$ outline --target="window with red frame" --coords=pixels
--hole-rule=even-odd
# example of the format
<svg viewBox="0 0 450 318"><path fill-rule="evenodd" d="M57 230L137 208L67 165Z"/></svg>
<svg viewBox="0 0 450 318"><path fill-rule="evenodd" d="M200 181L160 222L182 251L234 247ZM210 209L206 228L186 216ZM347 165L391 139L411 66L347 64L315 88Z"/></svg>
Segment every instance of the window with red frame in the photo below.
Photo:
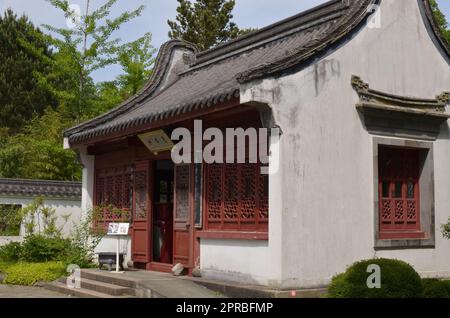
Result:
<svg viewBox="0 0 450 318"><path fill-rule="evenodd" d="M118 167L102 169L97 169L95 175L95 207L106 207L111 206L129 212L132 206L133 184L133 168L130 166L122 166ZM104 222L116 222L117 216L106 208L102 211Z"/></svg>
<svg viewBox="0 0 450 318"><path fill-rule="evenodd" d="M205 165L205 182L204 186L205 192L206 230L221 231L243 231L268 232L268 218L269 214L268 205L268 175L261 175L260 164L249 164L209 164Z"/></svg>
<svg viewBox="0 0 450 318"><path fill-rule="evenodd" d="M416 149L385 147L381 146L379 149L379 203L380 239L386 239L423 238L425 234L421 231L420 222L420 188L419 184L420 174L420 150Z"/></svg>

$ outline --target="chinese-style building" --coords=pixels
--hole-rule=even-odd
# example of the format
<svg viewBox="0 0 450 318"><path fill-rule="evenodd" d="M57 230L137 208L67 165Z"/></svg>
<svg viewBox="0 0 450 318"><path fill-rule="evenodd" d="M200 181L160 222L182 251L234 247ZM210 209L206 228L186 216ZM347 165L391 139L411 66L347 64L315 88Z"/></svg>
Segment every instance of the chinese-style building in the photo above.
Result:
<svg viewBox="0 0 450 318"><path fill-rule="evenodd" d="M450 97L450 49L437 28L428 0L334 0L204 52L199 52L194 45L180 41L169 41L161 47L152 77L140 93L106 114L68 130L65 134L65 144L78 151L83 164L83 208L86 212L94 206L112 205L130 212L131 228L125 251L136 267L168 272L174 264L181 263L190 271L198 265L204 277L285 288L306 288L326 285L331 277L355 261L375 257L395 258L408 261L424 276L450 276L450 243L440 235L440 227L450 216L450 137L448 104ZM169 150L150 151L143 141L149 134L162 141L177 128L193 129L195 120L202 120L203 128L280 128L279 144L270 150L270 156L280 158L277 172L266 175L259 173L263 162L174 164ZM98 250L114 251L114 242L104 239ZM115 220L112 214L104 216L106 222Z"/></svg>

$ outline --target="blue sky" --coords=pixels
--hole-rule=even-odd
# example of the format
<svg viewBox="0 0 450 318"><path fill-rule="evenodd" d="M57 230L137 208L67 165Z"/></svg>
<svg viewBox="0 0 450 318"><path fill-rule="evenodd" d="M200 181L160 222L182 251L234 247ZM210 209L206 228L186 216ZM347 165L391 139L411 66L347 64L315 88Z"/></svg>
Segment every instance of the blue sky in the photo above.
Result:
<svg viewBox="0 0 450 318"><path fill-rule="evenodd" d="M164 42L168 40L168 29L167 20L176 18L177 0L118 0L111 13L114 17L124 10L133 10L143 3L146 7L143 14L116 32L116 36L125 40L133 40L150 31L153 35L153 45L157 48ZM236 6L234 12L234 20L240 28L255 27L262 27L327 1L325 0L236 0ZM0 0L0 13L10 7L19 14L24 13L38 26L44 23L60 27L66 27L66 21L63 15L44 0ZM99 81L113 80L121 71L120 67L113 66L94 74L94 80ZM440 6L450 21L450 0L438 0ZM84 8L86 0L68 0L72 4L77 4ZM94 7L105 2L104 0L91 0Z"/></svg>

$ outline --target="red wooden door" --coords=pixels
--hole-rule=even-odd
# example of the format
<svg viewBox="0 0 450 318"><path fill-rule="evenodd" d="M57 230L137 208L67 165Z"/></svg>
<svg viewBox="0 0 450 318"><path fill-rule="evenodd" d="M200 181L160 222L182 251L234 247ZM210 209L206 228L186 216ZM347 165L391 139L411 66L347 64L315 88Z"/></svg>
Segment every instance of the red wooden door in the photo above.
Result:
<svg viewBox="0 0 450 318"><path fill-rule="evenodd" d="M191 268L193 266L192 262L193 246L192 204L193 203L192 190L193 186L192 181L192 169L191 165L176 165L175 170L174 218L173 253L174 253L173 258L175 264L180 263L187 267Z"/></svg>
<svg viewBox="0 0 450 318"><path fill-rule="evenodd" d="M132 241L132 260L137 263L149 263L151 260L151 241L150 237L151 213L152 206L150 192L151 194L151 185L150 181L152 178L151 173L152 173L149 160L135 163L133 195L133 218Z"/></svg>

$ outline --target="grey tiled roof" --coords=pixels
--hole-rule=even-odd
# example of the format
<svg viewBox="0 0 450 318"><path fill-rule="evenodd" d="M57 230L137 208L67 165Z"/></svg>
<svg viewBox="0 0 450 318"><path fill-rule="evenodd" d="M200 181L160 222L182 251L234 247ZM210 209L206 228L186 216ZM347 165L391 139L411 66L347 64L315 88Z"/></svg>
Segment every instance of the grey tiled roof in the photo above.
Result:
<svg viewBox="0 0 450 318"><path fill-rule="evenodd" d="M280 74L310 60L318 54L326 52L331 46L335 45L363 23L371 12L370 8L378 0L334 0L257 31L199 54L193 45L180 41L170 41L163 45L158 55L154 73L146 87L135 97L109 112L99 117L68 130L65 134L71 144L86 143L97 138L104 138L113 133L119 134L129 128L140 129L153 122L197 109L211 106L234 97L239 97L241 84L252 80ZM176 81L161 91L156 90L167 67L171 50L177 47L182 47L195 53L196 60L187 70L179 75ZM422 0L427 6L429 0Z"/></svg>
<svg viewBox="0 0 450 318"><path fill-rule="evenodd" d="M56 198L67 199L81 200L81 196L82 186L80 182L55 181L43 180L8 179L0 179L0 196L15 197L36 197L41 196L45 198L54 199Z"/></svg>

